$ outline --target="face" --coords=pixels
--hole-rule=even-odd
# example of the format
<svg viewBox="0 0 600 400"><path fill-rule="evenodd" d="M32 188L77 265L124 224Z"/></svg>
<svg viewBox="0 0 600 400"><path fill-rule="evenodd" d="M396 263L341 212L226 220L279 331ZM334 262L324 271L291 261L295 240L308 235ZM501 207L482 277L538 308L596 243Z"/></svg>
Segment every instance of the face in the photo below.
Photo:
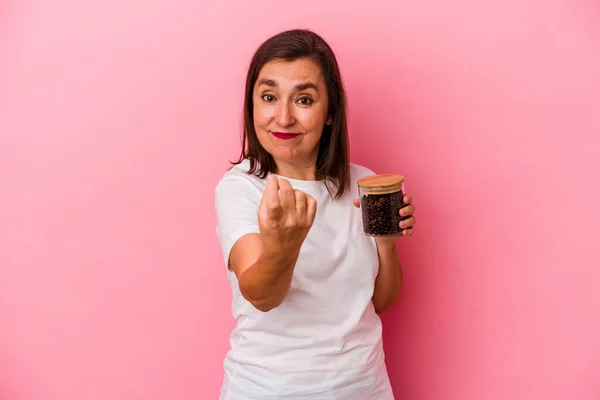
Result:
<svg viewBox="0 0 600 400"><path fill-rule="evenodd" d="M328 103L326 82L318 64L307 58L291 61L274 60L266 64L260 72L253 91L253 114L255 129L260 142L267 152L271 154L279 167L283 164L301 166L316 165L319 141L325 124L331 124L327 117Z"/></svg>

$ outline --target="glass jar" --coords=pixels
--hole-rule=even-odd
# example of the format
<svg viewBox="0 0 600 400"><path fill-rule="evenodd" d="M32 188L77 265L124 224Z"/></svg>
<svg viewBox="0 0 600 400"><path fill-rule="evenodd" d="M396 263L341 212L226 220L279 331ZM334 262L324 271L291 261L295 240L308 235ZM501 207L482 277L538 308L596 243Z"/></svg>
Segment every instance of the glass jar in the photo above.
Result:
<svg viewBox="0 0 600 400"><path fill-rule="evenodd" d="M393 174L379 174L361 178L357 181L360 201L360 207L362 215L363 231L366 235L373 236L391 236L401 234L403 230L400 226L400 221L405 218L400 216L400 210L405 204L403 203L404 193L404 176Z"/></svg>

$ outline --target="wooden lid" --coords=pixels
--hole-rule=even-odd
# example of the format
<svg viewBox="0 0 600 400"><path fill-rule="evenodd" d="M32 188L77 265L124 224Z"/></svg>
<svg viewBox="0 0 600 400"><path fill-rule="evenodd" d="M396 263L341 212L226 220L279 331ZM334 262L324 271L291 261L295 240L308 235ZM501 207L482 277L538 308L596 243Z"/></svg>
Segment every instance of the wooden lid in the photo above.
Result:
<svg viewBox="0 0 600 400"><path fill-rule="evenodd" d="M402 175L392 174L377 174L375 175L367 176L359 179L356 183L360 186L369 188L378 187L384 187L398 185L404 182L404 178Z"/></svg>

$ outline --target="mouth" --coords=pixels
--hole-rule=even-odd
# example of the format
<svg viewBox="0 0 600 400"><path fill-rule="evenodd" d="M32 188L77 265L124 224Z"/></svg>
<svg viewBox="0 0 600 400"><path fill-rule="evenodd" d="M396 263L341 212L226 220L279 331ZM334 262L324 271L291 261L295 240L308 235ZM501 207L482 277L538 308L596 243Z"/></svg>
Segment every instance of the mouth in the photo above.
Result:
<svg viewBox="0 0 600 400"><path fill-rule="evenodd" d="M294 138L300 135L299 133L279 132L272 132L273 136L274 136L279 139L284 140L289 140Z"/></svg>

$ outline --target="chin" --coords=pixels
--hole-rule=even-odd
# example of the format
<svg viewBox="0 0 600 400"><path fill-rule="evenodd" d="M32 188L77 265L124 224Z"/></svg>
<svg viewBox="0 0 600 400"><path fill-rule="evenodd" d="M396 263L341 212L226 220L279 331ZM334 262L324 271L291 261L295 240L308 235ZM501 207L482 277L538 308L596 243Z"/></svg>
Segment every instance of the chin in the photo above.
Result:
<svg viewBox="0 0 600 400"><path fill-rule="evenodd" d="M278 160L286 162L290 162L294 161L294 159L298 158L298 156L294 150L290 148L284 149L286 148L275 148L273 149L267 149L267 150L275 160Z"/></svg>

